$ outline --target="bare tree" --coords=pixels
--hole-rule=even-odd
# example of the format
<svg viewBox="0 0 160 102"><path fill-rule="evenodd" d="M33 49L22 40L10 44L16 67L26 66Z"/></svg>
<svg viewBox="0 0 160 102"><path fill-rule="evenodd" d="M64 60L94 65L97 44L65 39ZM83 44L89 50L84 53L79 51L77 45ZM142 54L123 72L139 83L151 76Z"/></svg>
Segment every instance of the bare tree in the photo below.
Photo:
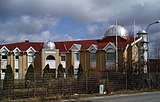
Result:
<svg viewBox="0 0 160 102"><path fill-rule="evenodd" d="M151 58L158 59L160 58L160 43L159 39L156 39L155 42L152 43L152 46L150 50L151 50L150 54Z"/></svg>

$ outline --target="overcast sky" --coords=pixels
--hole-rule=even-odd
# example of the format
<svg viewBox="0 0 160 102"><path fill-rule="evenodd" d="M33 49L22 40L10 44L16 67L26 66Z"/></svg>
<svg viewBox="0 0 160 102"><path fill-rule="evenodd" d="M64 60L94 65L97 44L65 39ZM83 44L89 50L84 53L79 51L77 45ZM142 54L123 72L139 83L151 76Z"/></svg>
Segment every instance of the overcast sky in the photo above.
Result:
<svg viewBox="0 0 160 102"><path fill-rule="evenodd" d="M98 39L103 37L105 32L109 26L116 23L116 21L121 25L127 28L128 32L133 32L133 26L135 19L136 29L146 29L147 25L159 19L160 19L160 0L0 0L0 41L4 41L4 43L7 43L23 41L27 39L31 41L46 41L50 39L52 41L60 41L78 39ZM160 39L160 24L158 24L150 27L148 31L150 35L150 40L155 41L156 39Z"/></svg>

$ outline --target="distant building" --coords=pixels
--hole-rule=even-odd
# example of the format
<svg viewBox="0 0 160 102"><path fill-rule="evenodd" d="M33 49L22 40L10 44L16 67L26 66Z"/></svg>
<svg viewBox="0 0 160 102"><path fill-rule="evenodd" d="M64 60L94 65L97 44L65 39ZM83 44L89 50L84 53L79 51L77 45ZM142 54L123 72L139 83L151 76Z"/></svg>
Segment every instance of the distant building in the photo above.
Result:
<svg viewBox="0 0 160 102"><path fill-rule="evenodd" d="M148 63L149 61L149 66L148 66L151 73L154 72L155 72L159 73L160 71L160 59L149 59Z"/></svg>
<svg viewBox="0 0 160 102"><path fill-rule="evenodd" d="M35 73L42 75L45 65L49 64L51 70L52 70L56 78L58 65L61 63L66 70L66 73L68 73L67 70L70 66L71 65L73 65L75 70L75 75L79 65L80 64L81 64L84 71L84 72L93 71L99 72L110 71L117 71L121 72L132 71L138 71L138 70L143 72L146 73L147 69L146 63L147 55L147 47L146 43L147 45L146 36L146 32L143 31L138 33L138 37L134 40L134 38L129 36L127 30L123 27L119 25L111 25L106 32L104 37L100 39L92 40L75 40L71 41L53 42L47 41L49 42L31 42L29 41L6 44L0 45L0 59L1 63L0 67L1 73L1 79L4 79L6 65L10 64L12 66L14 73L15 79L23 79L25 76L28 67L31 63L34 67Z"/></svg>

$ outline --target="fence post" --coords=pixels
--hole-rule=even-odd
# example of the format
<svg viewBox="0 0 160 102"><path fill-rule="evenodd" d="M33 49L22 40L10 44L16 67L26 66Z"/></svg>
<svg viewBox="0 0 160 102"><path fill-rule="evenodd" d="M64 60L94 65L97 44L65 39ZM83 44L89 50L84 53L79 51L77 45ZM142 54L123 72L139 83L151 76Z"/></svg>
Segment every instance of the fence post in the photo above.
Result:
<svg viewBox="0 0 160 102"><path fill-rule="evenodd" d="M126 86L126 91L128 88L128 77L126 72L125 74L125 78Z"/></svg>
<svg viewBox="0 0 160 102"><path fill-rule="evenodd" d="M33 96L35 99L35 72L34 75L34 81L33 85L34 83L33 88L34 94L33 92L34 96Z"/></svg>
<svg viewBox="0 0 160 102"><path fill-rule="evenodd" d="M0 79L0 101L2 98L2 79Z"/></svg>
<svg viewBox="0 0 160 102"><path fill-rule="evenodd" d="M107 73L107 85L109 83L109 79L108 72Z"/></svg>
<svg viewBox="0 0 160 102"><path fill-rule="evenodd" d="M88 92L88 74L86 72L85 77L86 75L86 95Z"/></svg>

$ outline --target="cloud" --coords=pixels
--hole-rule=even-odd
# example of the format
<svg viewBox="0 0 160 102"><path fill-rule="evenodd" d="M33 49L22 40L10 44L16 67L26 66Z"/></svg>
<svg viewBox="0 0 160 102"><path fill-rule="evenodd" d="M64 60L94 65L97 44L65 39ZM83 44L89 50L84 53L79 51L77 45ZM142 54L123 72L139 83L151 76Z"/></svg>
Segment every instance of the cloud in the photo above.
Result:
<svg viewBox="0 0 160 102"><path fill-rule="evenodd" d="M19 42L27 40L35 42L43 42L47 41L51 40L49 41L55 41L53 42L58 41L64 41L73 40L72 36L69 34L62 35L60 34L53 34L49 31L43 31L39 34L32 34L28 35L26 34L22 34L15 36L10 36L10 34L5 34L1 35L2 37L0 39L0 43L6 43Z"/></svg>
<svg viewBox="0 0 160 102"><path fill-rule="evenodd" d="M19 22L18 25L17 30L21 33L25 33L29 34L38 33L46 28L48 28L56 26L58 22L58 19L57 19L53 17L48 16L40 17L33 17L24 15L24 16L21 17Z"/></svg>
<svg viewBox="0 0 160 102"><path fill-rule="evenodd" d="M102 29L103 27L96 24L91 24L93 25L87 25L87 34L90 36L94 36L102 34L102 33L104 29Z"/></svg>
<svg viewBox="0 0 160 102"><path fill-rule="evenodd" d="M106 28L115 23L117 19L118 24L121 24L128 28L129 32L132 31L133 22L135 19L137 27L138 25L145 29L147 25L156 20L160 18L160 13L158 13L160 9L159 0L153 0L155 1L149 0L83 0L79 1L75 0L0 0L0 35L6 35L10 37L8 41L14 40L15 41L19 41L16 36L19 36L24 39L25 37L33 40L32 36L38 37L34 39L37 40L37 38L42 39L38 36L46 37L42 34L45 32L46 36L53 37L54 40L59 39L59 37L65 36L69 39L75 38L69 32L63 35L59 32L54 34L53 28L56 33L56 29L54 29L64 17L70 18L78 24L83 24L86 28L85 27L86 33L86 37L87 35L98 36L102 35L98 33L104 33ZM154 29L150 29L150 33L159 33L159 27L154 27ZM52 35L47 35L46 32L47 31ZM81 40L81 38L83 37L79 36ZM155 35L157 34L152 34Z"/></svg>
<svg viewBox="0 0 160 102"><path fill-rule="evenodd" d="M122 0L124 1L118 0L82 0L80 1L70 0L24 0L4 0L0 1L1 6L0 9L1 14L0 18L3 19L7 19L10 17L20 16L25 14L27 15L34 16L38 16L45 15L49 14L55 17L59 17L68 16L70 17L78 22L89 22L93 21L106 22L112 22L116 20L116 19L126 23L130 20L136 19L137 21L142 23L146 18L148 22L149 21L156 17L154 15L159 16L160 14L156 13L160 8L157 4L159 4L159 0L154 0L154 2L150 0Z"/></svg>

